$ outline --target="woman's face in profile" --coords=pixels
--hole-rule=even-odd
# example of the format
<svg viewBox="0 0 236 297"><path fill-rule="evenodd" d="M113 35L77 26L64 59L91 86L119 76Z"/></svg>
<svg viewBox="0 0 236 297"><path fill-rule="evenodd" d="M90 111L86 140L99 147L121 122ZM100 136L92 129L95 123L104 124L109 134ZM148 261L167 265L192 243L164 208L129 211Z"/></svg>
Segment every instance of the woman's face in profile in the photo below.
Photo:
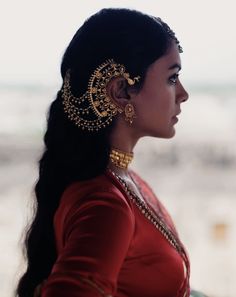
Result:
<svg viewBox="0 0 236 297"><path fill-rule="evenodd" d="M135 120L135 129L142 136L150 136L164 138L172 138L175 134L174 126L178 120L176 116L181 112L181 103L188 99L188 95L179 80L178 75L179 71L181 68L181 64L179 52L177 44L173 43L166 55L157 60L149 66L143 87L135 97L133 102L137 116Z"/></svg>

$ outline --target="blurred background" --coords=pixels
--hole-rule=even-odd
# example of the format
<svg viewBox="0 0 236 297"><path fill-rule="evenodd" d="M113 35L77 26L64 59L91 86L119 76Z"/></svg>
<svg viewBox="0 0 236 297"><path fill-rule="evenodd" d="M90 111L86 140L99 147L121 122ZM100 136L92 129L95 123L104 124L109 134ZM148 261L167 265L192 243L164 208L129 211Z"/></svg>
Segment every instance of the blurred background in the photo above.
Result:
<svg viewBox="0 0 236 297"><path fill-rule="evenodd" d="M188 249L191 261L191 284L193 288L200 290L213 297L235 297L236 287L236 185L235 181L236 163L236 67L235 59L236 47L236 22L235 15L236 5L234 0L205 0L191 1L187 0L151 1L91 1L57 1L53 0L29 1L1 1L0 20L0 34L1 38L0 57L0 239L0 297L11 297L18 278L24 268L20 243L23 230L30 217L34 186L38 176L37 162L43 150L43 136L46 125L46 116L49 105L61 87L60 64L63 52L74 34L87 17L104 7L125 7L137 9L162 18L175 32L183 47L181 79L190 96L188 102L183 105L179 123L176 127L176 136L170 140L144 138L136 146L133 168L149 182L160 199L167 207L175 220L180 236Z"/></svg>

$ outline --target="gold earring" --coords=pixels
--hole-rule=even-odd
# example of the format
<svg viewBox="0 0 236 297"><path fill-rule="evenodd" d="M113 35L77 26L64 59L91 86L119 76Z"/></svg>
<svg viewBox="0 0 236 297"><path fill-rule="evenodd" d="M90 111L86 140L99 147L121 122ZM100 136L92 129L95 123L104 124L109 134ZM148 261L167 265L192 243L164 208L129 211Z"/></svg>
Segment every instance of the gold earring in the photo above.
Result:
<svg viewBox="0 0 236 297"><path fill-rule="evenodd" d="M124 110L125 114L125 120L129 122L130 126L133 122L134 118L136 118L135 113L134 106L132 104L128 103L128 105L127 103Z"/></svg>

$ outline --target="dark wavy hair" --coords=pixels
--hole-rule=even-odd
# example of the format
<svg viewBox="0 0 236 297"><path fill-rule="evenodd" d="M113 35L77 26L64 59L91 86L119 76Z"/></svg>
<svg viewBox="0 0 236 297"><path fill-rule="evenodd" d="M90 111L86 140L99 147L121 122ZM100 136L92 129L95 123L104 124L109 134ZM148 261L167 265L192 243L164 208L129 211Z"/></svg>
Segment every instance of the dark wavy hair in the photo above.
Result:
<svg viewBox="0 0 236 297"><path fill-rule="evenodd" d="M49 275L57 256L54 237L53 218L63 192L68 185L77 180L84 180L92 178L104 172L108 164L110 147L109 137L115 124L114 120L111 125L96 132L89 132L81 130L68 119L63 110L61 89L49 109L47 120L47 128L44 138L45 148L39 163L39 177L35 186L34 213L32 221L25 231L23 252L27 265L26 270L19 280L14 296L25 297L33 297L34 288ZM132 77L139 75L141 79L136 85L137 90L141 90L148 67L156 60L166 54L173 40L179 44L173 32L166 24L159 19L134 10L106 8L88 18L75 34L65 52L61 64L61 75L63 80L68 69L72 69L71 86L74 96L80 96L86 91L89 78L97 66L109 58L113 58L116 62L124 65Z"/></svg>

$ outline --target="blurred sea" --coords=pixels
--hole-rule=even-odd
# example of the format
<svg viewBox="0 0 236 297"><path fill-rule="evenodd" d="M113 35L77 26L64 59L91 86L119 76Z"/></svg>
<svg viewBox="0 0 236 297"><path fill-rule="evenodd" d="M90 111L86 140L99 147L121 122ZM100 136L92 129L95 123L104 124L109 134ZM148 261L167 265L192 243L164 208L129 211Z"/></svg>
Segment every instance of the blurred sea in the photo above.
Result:
<svg viewBox="0 0 236 297"><path fill-rule="evenodd" d="M179 122L176 126L176 136L170 140L154 139L147 137L139 141L135 149L135 158L132 166L153 188L158 197L167 207L174 219L181 238L189 252L191 263L191 283L193 288L200 290L213 297L235 297L236 287L235 277L236 273L236 185L235 181L236 161L236 86L217 86L190 86L188 90L190 94L190 98L187 103L183 104ZM0 253L0 296L5 297L11 296L17 279L24 267L20 249L20 242L23 228L30 217L34 185L37 179L37 163L43 150L43 135L45 130L47 110L51 101L55 98L57 90L55 87L32 86L0 85L0 217L0 234L1 238Z"/></svg>

